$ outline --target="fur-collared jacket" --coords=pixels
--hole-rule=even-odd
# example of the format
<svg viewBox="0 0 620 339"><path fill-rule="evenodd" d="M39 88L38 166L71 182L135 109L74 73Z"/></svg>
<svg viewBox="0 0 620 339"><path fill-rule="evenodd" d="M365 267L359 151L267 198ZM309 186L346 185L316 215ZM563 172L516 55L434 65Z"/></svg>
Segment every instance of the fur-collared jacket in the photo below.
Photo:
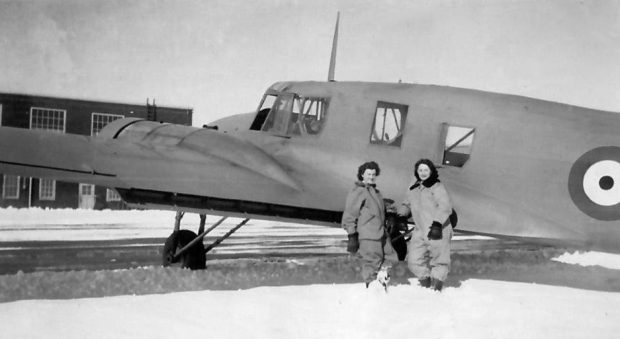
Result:
<svg viewBox="0 0 620 339"><path fill-rule="evenodd" d="M438 180L429 180L422 182L417 182L411 186L404 201L398 210L398 215L408 215L410 212L416 226L416 230L425 235L428 233L431 225L435 222L445 225L452 211L452 206L450 197L443 183Z"/></svg>
<svg viewBox="0 0 620 339"><path fill-rule="evenodd" d="M347 197L345 209L343 213L341 224L348 234L359 233L359 239L372 240L380 240L385 234L384 221L385 223L385 207L383 198L380 192L376 189L375 185L367 185L361 182L357 181L354 188L350 191Z"/></svg>

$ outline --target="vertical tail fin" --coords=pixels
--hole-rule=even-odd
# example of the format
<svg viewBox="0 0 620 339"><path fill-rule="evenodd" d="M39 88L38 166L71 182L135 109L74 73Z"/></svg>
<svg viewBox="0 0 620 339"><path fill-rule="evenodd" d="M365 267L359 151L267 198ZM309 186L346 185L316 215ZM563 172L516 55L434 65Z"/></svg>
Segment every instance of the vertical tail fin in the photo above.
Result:
<svg viewBox="0 0 620 339"><path fill-rule="evenodd" d="M328 81L334 81L335 67L336 60L337 44L338 39L339 19L340 14L338 11L337 15L337 19L334 33L331 53L329 69L328 76Z"/></svg>

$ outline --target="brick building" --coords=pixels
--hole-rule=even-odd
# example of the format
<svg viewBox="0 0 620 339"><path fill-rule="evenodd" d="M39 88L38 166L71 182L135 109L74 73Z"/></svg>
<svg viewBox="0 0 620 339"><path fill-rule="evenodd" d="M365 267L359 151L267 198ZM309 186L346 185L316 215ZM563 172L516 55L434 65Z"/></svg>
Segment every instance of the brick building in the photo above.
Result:
<svg viewBox="0 0 620 339"><path fill-rule="evenodd" d="M86 135L96 135L108 122L125 117L133 117L179 124L191 125L193 110L189 108L160 107L148 102L144 105L81 100L20 94L0 93L0 126L50 130L59 133L68 133ZM120 209L125 207L116 191L103 187L93 185L62 182L54 180L10 175L2 175L0 207L30 207Z"/></svg>

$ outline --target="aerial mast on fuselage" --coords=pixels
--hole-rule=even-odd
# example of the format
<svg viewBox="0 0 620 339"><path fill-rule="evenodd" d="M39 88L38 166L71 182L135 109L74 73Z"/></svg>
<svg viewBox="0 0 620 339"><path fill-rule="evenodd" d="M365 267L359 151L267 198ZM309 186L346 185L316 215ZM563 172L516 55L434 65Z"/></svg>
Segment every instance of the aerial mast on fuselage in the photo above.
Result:
<svg viewBox="0 0 620 339"><path fill-rule="evenodd" d="M335 81L334 75L335 73L336 51L337 52L338 31L339 27L339 17L340 13L338 11L337 15L337 19L335 27L331 52L330 62L328 74L328 81Z"/></svg>

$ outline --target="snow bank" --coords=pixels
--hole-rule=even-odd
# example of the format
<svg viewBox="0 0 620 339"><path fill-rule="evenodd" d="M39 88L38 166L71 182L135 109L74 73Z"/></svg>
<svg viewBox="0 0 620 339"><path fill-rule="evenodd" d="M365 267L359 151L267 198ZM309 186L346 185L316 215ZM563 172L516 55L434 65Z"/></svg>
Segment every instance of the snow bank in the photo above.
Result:
<svg viewBox="0 0 620 339"><path fill-rule="evenodd" d="M233 338L336 338L341 339L418 337L425 338L547 338L616 338L620 330L620 308L620 294L585 291L568 288L478 280L469 280L458 288L448 288L439 293L411 285L394 286L388 294L366 290L361 284L262 287L239 291L206 291L140 296L125 296L91 299L22 301L0 304L0 323L12 325L3 327L3 335L9 338L129 338L200 337Z"/></svg>
<svg viewBox="0 0 620 339"><path fill-rule="evenodd" d="M600 266L611 269L616 269L620 270L620 255L608 253L591 251L592 252L585 252L565 253L556 258L551 259L556 261L571 264L575 264L583 266Z"/></svg>

